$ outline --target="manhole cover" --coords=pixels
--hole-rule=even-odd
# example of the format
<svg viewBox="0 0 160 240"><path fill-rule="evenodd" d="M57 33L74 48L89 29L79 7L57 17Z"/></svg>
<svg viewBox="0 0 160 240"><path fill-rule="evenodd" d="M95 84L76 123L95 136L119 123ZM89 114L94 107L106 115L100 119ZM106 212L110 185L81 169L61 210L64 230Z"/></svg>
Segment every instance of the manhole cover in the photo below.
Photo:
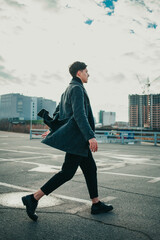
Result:
<svg viewBox="0 0 160 240"><path fill-rule="evenodd" d="M25 207L22 202L21 198L27 195L32 193L22 192L14 192L12 193L0 194L0 205L9 207L18 208L25 208ZM54 206L59 205L63 202L62 201L53 196L45 196L39 201L38 208L50 207Z"/></svg>

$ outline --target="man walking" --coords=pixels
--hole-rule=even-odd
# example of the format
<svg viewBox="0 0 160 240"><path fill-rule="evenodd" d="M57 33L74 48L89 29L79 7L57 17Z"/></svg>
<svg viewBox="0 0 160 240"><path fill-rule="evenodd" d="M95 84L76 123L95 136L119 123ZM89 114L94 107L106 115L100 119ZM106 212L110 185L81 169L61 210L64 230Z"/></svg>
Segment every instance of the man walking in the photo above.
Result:
<svg viewBox="0 0 160 240"><path fill-rule="evenodd" d="M95 131L94 120L91 107L88 96L83 84L88 82L88 78L89 76L86 63L81 62L75 62L70 66L69 71L73 78L64 93L62 94L60 102L52 118L51 118L46 110L42 110L37 114L44 118L44 122L51 128L51 131L42 142L48 145L64 151L66 152L64 162L61 171L56 174L36 192L33 194L22 197L22 201L26 208L28 216L34 221L36 221L38 217L35 211L39 201L44 195L48 195L60 186L71 179L76 172L79 165L81 168L85 178L90 197L92 201L91 214L105 213L113 209L112 205L107 205L100 201L98 197L97 176L97 168L91 152L98 151L98 146L94 132Z"/></svg>

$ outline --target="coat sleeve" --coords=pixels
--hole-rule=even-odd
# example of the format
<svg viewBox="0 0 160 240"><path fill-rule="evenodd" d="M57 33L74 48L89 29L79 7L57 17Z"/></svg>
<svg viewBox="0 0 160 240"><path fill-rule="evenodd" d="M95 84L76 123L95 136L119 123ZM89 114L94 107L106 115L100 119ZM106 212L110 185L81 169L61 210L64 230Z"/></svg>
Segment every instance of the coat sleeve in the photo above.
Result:
<svg viewBox="0 0 160 240"><path fill-rule="evenodd" d="M92 138L96 138L95 137L93 130L92 130L87 117L86 115L84 103L84 93L81 87L77 86L75 86L71 91L71 102L73 113L74 118L79 128L83 135L86 140L87 141Z"/></svg>

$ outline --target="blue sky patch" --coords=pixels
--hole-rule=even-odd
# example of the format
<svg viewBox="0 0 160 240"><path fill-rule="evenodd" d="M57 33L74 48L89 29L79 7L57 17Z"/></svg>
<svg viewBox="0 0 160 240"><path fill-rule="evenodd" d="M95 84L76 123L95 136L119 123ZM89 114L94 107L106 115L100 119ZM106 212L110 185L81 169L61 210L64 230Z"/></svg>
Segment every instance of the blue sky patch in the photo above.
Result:
<svg viewBox="0 0 160 240"><path fill-rule="evenodd" d="M157 24L155 23L148 23L148 27L146 28L152 28L156 29L157 28Z"/></svg>
<svg viewBox="0 0 160 240"><path fill-rule="evenodd" d="M108 12L107 15L111 16L114 12L115 11L110 11L112 12Z"/></svg>
<svg viewBox="0 0 160 240"><path fill-rule="evenodd" d="M105 0L102 2L105 7L105 8L109 8L113 10L115 8L114 3L115 2L119 1L117 0Z"/></svg>
<svg viewBox="0 0 160 240"><path fill-rule="evenodd" d="M87 19L85 22L85 24L91 25L94 20L90 19Z"/></svg>

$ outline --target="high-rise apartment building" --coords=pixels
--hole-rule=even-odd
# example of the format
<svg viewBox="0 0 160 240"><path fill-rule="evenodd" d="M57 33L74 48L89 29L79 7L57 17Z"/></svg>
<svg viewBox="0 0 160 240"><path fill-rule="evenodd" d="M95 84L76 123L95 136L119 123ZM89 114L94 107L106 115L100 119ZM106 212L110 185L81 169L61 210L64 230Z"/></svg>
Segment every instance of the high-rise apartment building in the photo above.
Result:
<svg viewBox="0 0 160 240"><path fill-rule="evenodd" d="M10 94L0 95L0 119L10 119L27 120L31 120L29 119L36 120L41 118L37 116L37 113L43 108L45 108L49 112L51 116L55 110L56 106L56 102L48 99L46 99L39 97L35 97L25 96L18 93L12 93Z"/></svg>
<svg viewBox="0 0 160 240"><path fill-rule="evenodd" d="M129 123L131 127L139 127L153 129L160 129L160 94L140 95L136 95L129 95Z"/></svg>

